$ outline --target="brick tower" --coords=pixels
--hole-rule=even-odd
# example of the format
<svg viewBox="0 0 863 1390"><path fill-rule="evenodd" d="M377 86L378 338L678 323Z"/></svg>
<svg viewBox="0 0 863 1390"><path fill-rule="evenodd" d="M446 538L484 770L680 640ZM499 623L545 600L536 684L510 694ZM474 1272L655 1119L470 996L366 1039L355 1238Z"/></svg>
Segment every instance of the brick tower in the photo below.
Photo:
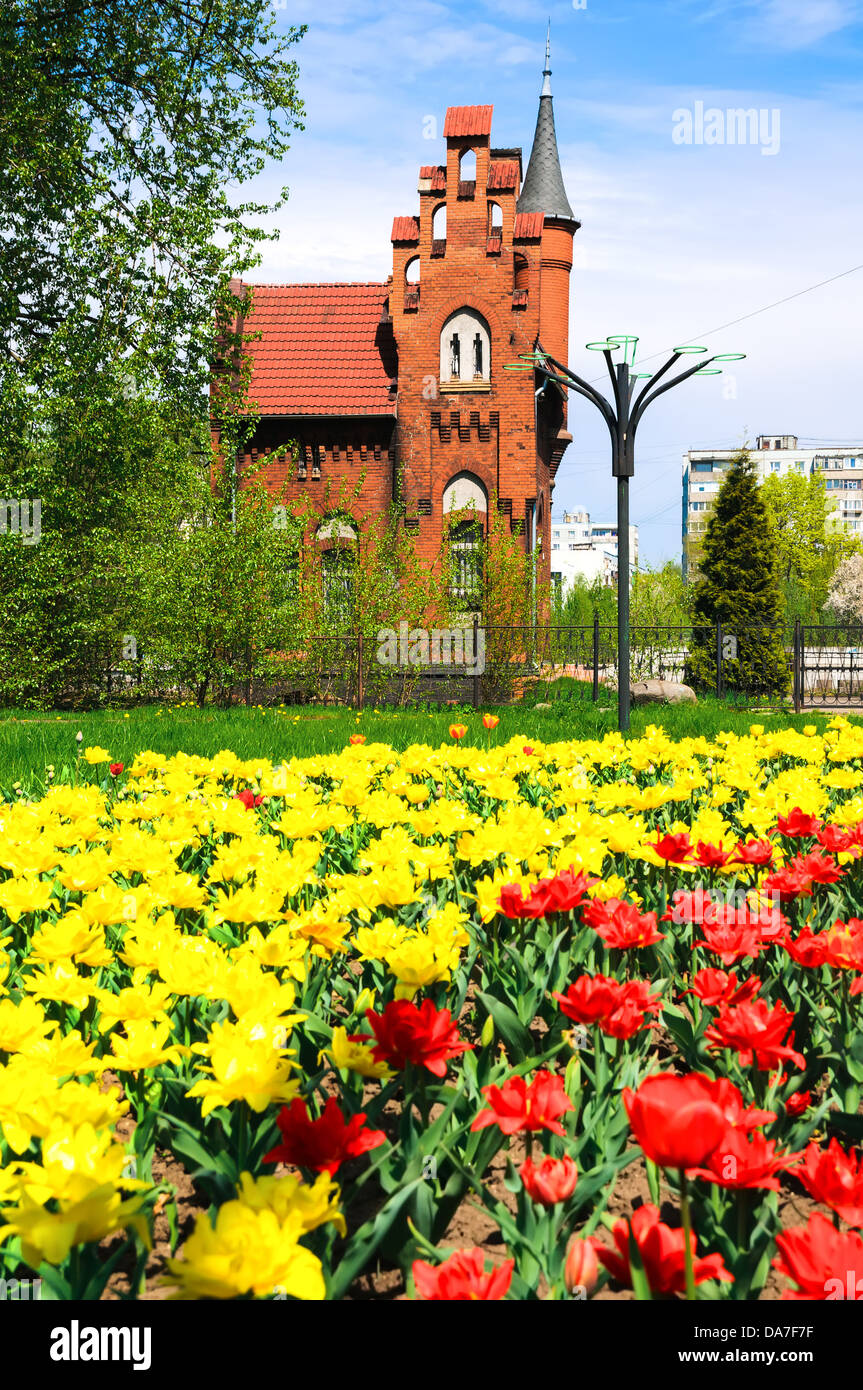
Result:
<svg viewBox="0 0 863 1390"><path fill-rule="evenodd" d="M392 275L386 283L331 285L257 285L246 327L262 334L250 347L253 367L250 395L261 417L247 460L268 456L265 473L274 486L286 479L285 443L296 441L299 462L289 488L310 498L324 519L329 484L365 476L362 504L375 513L396 500L423 556L431 561L439 552L449 513L473 505L478 523L487 529L490 507L495 504L526 551L540 550L539 575L550 576L549 526L555 473L568 443L565 397L527 370L507 370L538 346L567 363L569 286L576 221L564 188L555 134L548 43L534 140L523 182L521 150L491 147L492 106L452 107L445 119L446 163L419 169L419 214L394 218Z"/></svg>
<svg viewBox="0 0 863 1390"><path fill-rule="evenodd" d="M485 520L494 498L527 551L539 546L541 574L550 575L549 526L554 475L567 444L565 401L553 386L538 394L541 383L532 372L506 369L539 345L565 364L568 350L569 284L574 234L578 227L564 189L555 135L548 41L540 107L527 173L522 185L521 150L491 147L492 107L450 107L445 120L446 164L419 169L420 216L396 218L393 225L393 266L390 314L399 363L396 445L407 524L417 532L421 552L431 558L438 551L448 512L472 504Z"/></svg>

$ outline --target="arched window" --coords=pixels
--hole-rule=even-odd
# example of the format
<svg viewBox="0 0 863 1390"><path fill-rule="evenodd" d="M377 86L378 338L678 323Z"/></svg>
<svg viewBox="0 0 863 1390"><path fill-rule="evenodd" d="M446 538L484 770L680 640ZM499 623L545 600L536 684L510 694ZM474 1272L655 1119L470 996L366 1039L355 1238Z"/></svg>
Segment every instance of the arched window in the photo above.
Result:
<svg viewBox="0 0 863 1390"><path fill-rule="evenodd" d="M471 473L463 472L453 476L443 493L443 508L444 520L452 516L449 532L450 554L450 590L452 597L466 615L481 611L483 582L482 541L485 530L487 510L487 493L480 480Z"/></svg>
<svg viewBox="0 0 863 1390"><path fill-rule="evenodd" d="M357 532L351 520L341 516L335 516L326 520L317 530L316 538L325 548L322 555L323 600L325 617L330 622L347 630L353 615Z"/></svg>
<svg viewBox="0 0 863 1390"><path fill-rule="evenodd" d="M446 236L446 204L441 204L435 209L432 219L432 233L433 249L441 250L445 246Z"/></svg>
<svg viewBox="0 0 863 1390"><path fill-rule="evenodd" d="M441 333L440 356L440 379L442 383L452 383L489 382L491 370L491 343L488 325L483 317L473 310L465 308L457 311L446 320Z"/></svg>
<svg viewBox="0 0 863 1390"><path fill-rule="evenodd" d="M463 152L460 158L459 169L459 182L475 182L476 178L476 154L474 150L470 149Z"/></svg>
<svg viewBox="0 0 863 1390"><path fill-rule="evenodd" d="M405 270L405 282L409 285L418 285L420 280L420 257L415 255L407 264Z"/></svg>
<svg viewBox="0 0 863 1390"><path fill-rule="evenodd" d="M503 214L502 209L499 203L492 201L488 201L488 235L502 235L503 219Z"/></svg>
<svg viewBox="0 0 863 1390"><path fill-rule="evenodd" d="M529 286L529 263L526 257L520 253L516 253L514 257L514 265L515 283L514 288L517 290L528 290Z"/></svg>

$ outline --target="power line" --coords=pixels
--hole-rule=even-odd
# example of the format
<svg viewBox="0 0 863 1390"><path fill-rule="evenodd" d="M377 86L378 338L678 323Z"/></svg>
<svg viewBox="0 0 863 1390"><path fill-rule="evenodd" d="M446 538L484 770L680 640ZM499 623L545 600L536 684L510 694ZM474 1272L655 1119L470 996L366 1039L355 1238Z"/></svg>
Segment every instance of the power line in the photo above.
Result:
<svg viewBox="0 0 863 1390"><path fill-rule="evenodd" d="M796 299L857 272L863 269L863 262L844 271L746 314L706 331L691 335L689 341L706 338ZM636 359L636 365L652 361L673 351L673 347ZM595 383L606 379L601 376L590 380Z"/></svg>

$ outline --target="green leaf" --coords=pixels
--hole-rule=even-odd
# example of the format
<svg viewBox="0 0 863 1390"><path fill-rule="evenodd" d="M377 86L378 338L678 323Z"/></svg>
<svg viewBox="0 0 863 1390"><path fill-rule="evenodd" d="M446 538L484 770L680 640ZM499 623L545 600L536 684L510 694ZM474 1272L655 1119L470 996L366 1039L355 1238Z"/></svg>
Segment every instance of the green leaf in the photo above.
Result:
<svg viewBox="0 0 863 1390"><path fill-rule="evenodd" d="M494 1020L495 1026L514 1062L520 1065L537 1050L530 1034L510 1007L489 993L479 991L477 996Z"/></svg>

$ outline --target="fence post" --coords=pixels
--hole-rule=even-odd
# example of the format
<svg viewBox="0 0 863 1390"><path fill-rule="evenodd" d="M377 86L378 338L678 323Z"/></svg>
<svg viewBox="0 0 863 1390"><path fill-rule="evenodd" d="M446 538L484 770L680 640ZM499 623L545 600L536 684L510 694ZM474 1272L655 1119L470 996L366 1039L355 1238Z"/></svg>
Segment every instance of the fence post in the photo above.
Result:
<svg viewBox="0 0 863 1390"><path fill-rule="evenodd" d="M802 706L803 682L803 650L801 620L799 616L795 619L793 653L793 696L795 713L800 713Z"/></svg>
<svg viewBox="0 0 863 1390"><path fill-rule="evenodd" d="M593 650L592 654L593 670L593 681L592 696L593 702L597 702L599 694L599 617L597 612L594 612L593 619Z"/></svg>
<svg viewBox="0 0 863 1390"><path fill-rule="evenodd" d="M362 711L364 707L364 641L362 629L360 629L357 638L357 709Z"/></svg>
<svg viewBox="0 0 863 1390"><path fill-rule="evenodd" d="M723 640L722 625L721 621L717 621L716 636L716 698L721 700L723 692L722 669L722 646Z"/></svg>
<svg viewBox="0 0 863 1390"><path fill-rule="evenodd" d="M473 622L473 645L474 663L473 686L473 709L478 709L481 703L480 676L478 665L478 639L479 619L478 614L474 613Z"/></svg>

